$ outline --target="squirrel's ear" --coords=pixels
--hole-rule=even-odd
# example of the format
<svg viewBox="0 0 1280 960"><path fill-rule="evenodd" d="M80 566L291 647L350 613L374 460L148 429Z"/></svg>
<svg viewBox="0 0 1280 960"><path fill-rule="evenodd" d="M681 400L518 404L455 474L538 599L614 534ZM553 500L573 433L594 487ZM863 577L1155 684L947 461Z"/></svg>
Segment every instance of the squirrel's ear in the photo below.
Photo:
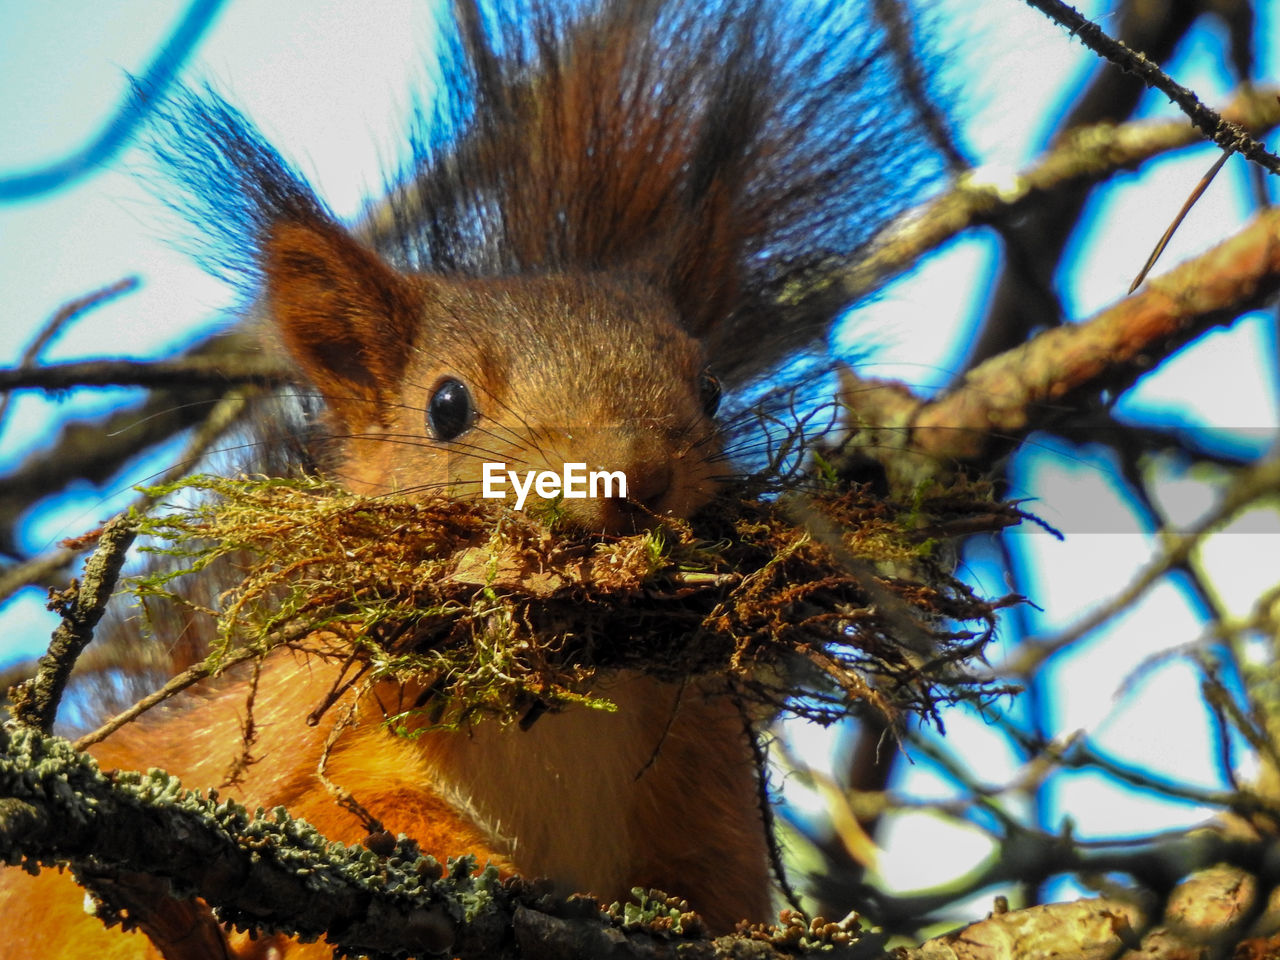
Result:
<svg viewBox="0 0 1280 960"><path fill-rule="evenodd" d="M271 226L260 246L265 303L279 336L304 375L319 390L328 407L344 428L359 429L387 422L409 356L417 298L409 281L331 221L282 221Z"/></svg>

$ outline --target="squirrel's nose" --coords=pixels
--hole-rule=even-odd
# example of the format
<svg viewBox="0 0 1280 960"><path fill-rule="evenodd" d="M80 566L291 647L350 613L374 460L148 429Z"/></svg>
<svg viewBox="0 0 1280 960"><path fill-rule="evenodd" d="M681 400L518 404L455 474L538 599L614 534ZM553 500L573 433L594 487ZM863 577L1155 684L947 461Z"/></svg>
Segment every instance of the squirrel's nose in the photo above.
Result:
<svg viewBox="0 0 1280 960"><path fill-rule="evenodd" d="M652 527L661 520L672 498L675 475L668 443L658 436L622 431L613 436L596 457L587 460L589 470L619 471L626 477L626 495L616 486L610 496L563 501L566 517L584 530L617 534L630 534Z"/></svg>
<svg viewBox="0 0 1280 960"><path fill-rule="evenodd" d="M672 484L672 469L669 462L655 461L634 467L626 472L628 483L627 496L604 498L588 504L588 509L593 509L596 520L595 528L607 533L624 534L635 533L654 526L662 520L664 512L663 508Z"/></svg>
<svg viewBox="0 0 1280 960"><path fill-rule="evenodd" d="M669 459L654 459L634 466L626 472L628 486L626 499L616 498L619 503L641 510L655 510L670 489L672 480L672 468Z"/></svg>

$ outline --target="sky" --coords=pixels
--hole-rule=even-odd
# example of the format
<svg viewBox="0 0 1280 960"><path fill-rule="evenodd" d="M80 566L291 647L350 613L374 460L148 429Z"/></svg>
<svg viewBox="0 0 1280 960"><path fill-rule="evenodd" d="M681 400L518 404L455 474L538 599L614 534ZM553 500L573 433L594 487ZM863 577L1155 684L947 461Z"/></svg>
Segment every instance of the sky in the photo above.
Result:
<svg viewBox="0 0 1280 960"><path fill-rule="evenodd" d="M405 0L379 0L357 18L344 0L284 4L270 0L229 0L198 47L193 75L213 79L308 175L338 214L354 214L403 146L397 136L417 90L430 90L423 55L434 30L426 5ZM69 328L42 356L48 361L160 353L228 320L231 292L199 271L171 242L181 230L154 202L134 152L125 149L68 189L0 206L0 282L7 320L0 327L0 364L12 364L40 324L68 299L132 274L141 278L140 291L99 309ZM140 72L173 26L175 6L150 0L61 0L51 3L0 2L0 146L0 179L73 153L100 128L124 96L127 72ZM1117 697L1127 668L1198 635L1196 612L1174 587L1161 587L1083 655L1054 667L1056 730L1090 729L1113 752L1179 775L1211 775L1204 732L1194 674L1176 661L1142 681L1137 696ZM1081 77L1094 61L1081 47L1018 0L940 3L967 144L993 180L1026 165L1043 144L1042 119L1061 107L1067 77ZM1044 446L1017 460L1013 496L1036 497L1037 511L1069 534L1065 546L1034 532L1014 534L1024 568L1040 570L1029 617L1036 631L1060 628L1124 584L1153 548L1105 467L1088 452ZM988 292L996 253L995 240L980 232L957 242L858 312L841 336L877 345L865 374L901 378L927 391L947 381ZM1123 403L1130 415L1225 431L1259 448L1277 428L1276 387L1269 367L1255 360L1276 353L1270 323L1258 316L1208 338L1145 382ZM1101 192L1076 243L1078 268L1061 280L1068 313L1081 319L1121 297L1153 242L1214 156L1203 149L1158 162ZM1255 513L1206 549L1232 610L1242 610L1274 577L1278 543L1275 514ZM1083 832L1191 824L1203 811L1163 806L1077 778L1067 778L1052 800ZM1166 267L1208 248L1233 232L1248 217L1243 164L1232 159L1164 255ZM157 466L133 465L109 493L89 489L41 512L24 529L25 547L39 550L94 526L130 497L129 488ZM99 391L70 397L21 396L0 432L0 467L26 453L69 410L87 413L121 402L125 391ZM918 886L918 858L942 844L968 849L982 842L930 818L907 815L890 829L884 881ZM958 714L948 725L978 774L998 783L1014 775L1012 756L979 717ZM0 658L29 653L53 624L34 589L0 609ZM1220 73L1221 37L1202 29L1172 67L1177 78L1214 102L1228 92ZM1189 521L1212 501L1203 481L1171 472L1162 490L1170 510ZM944 793L950 787L925 763L907 770L908 789ZM971 573L995 595L1006 589L994 567L975 560ZM831 739L805 737L800 751L819 759L840 749ZM1173 108L1149 94L1145 112L1170 117ZM1088 16L1103 10L1097 1L1078 5Z"/></svg>

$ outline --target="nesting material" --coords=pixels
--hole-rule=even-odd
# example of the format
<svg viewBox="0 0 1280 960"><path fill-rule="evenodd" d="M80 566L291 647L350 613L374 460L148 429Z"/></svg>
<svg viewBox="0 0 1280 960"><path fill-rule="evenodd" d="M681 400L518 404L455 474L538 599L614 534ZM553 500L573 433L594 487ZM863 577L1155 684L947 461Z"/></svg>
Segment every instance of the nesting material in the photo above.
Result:
<svg viewBox="0 0 1280 960"><path fill-rule="evenodd" d="M1017 599L983 600L950 574L944 557L948 535L1015 524L1021 513L973 489L920 497L907 507L878 500L862 489L786 494L766 501L724 497L697 520L626 537L590 537L561 529L553 506L541 515L509 511L485 502L358 497L320 481L200 477L160 492L196 503L143 521L154 550L171 555L163 571L133 578L128 587L154 612L154 604L182 604L217 630L208 652L214 665L245 646L262 653L285 643L355 664L365 681L408 680L430 693L416 708L432 723L451 726L489 716L523 720L576 703L607 709L613 705L592 694L593 680L604 670L635 669L677 682L721 683L748 706L787 710L825 723L868 705L895 720L904 709L933 716L939 703L990 698L1003 689L968 670L993 635L996 609ZM210 605L184 599L183 580L233 568L232 582Z"/></svg>

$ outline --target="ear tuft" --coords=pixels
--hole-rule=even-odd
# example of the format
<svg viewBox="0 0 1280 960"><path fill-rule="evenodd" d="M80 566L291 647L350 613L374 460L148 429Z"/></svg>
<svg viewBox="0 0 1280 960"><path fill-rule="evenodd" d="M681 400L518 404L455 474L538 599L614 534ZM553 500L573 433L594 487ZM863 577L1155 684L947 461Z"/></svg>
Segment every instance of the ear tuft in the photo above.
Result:
<svg viewBox="0 0 1280 960"><path fill-rule="evenodd" d="M339 425L354 431L385 421L398 388L416 319L417 287L342 229L297 169L283 159L245 117L209 87L178 88L162 101L149 100L144 90L137 90L138 108L148 111L144 142L170 187L162 196L195 227L193 253L206 268L235 286L248 299L263 298L278 334L302 372L322 394Z"/></svg>

